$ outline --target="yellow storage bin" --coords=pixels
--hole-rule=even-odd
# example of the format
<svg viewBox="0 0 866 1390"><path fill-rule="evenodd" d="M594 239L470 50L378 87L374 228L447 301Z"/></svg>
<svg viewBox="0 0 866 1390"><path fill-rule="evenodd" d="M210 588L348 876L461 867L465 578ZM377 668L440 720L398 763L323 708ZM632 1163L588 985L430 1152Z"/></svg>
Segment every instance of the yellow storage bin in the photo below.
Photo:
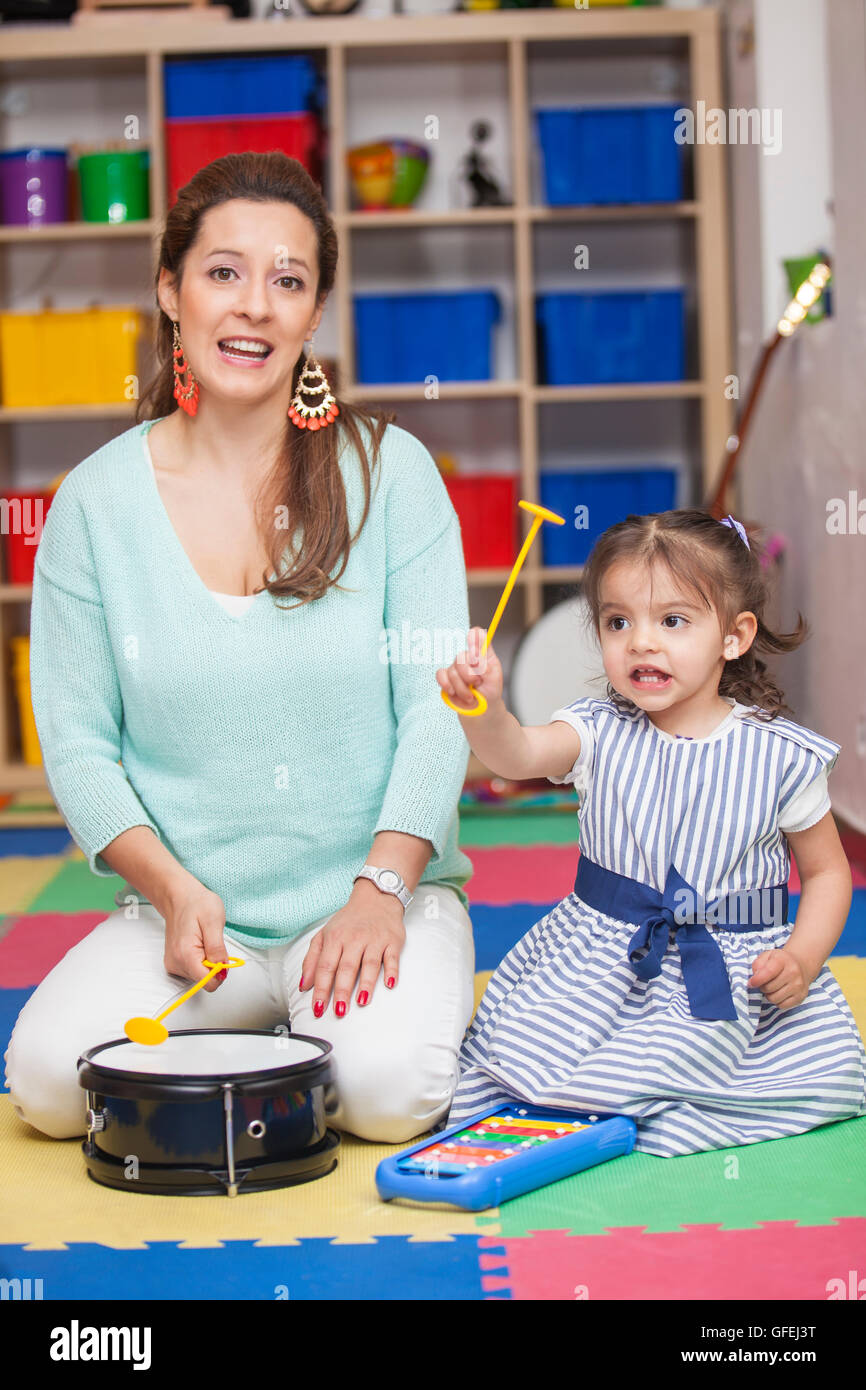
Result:
<svg viewBox="0 0 866 1390"><path fill-rule="evenodd" d="M30 693L29 664L30 636L20 636L9 639L12 650L12 675L18 703L23 761L29 765L42 765L42 758L32 708Z"/></svg>
<svg viewBox="0 0 866 1390"><path fill-rule="evenodd" d="M0 312L0 401L8 408L120 403L131 400L129 379L137 372L137 344L142 332L143 315L132 307L94 308L83 310L44 310L36 313Z"/></svg>

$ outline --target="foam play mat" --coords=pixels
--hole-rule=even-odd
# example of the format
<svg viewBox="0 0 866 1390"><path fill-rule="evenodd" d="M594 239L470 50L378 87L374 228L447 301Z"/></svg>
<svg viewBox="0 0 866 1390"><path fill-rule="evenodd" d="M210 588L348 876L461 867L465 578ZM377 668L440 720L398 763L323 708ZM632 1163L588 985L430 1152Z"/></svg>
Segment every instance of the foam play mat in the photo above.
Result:
<svg viewBox="0 0 866 1390"><path fill-rule="evenodd" d="M18 1117L7 1093L0 1097L0 1153L4 1194L0 1247L0 1278L39 1281L43 1299L438 1300L717 1300L827 1300L829 1282L848 1270L866 1271L866 1117L767 1142L667 1159L637 1153L617 1158L483 1212L380 1201L374 1179L377 1162L403 1145L379 1145L343 1135L337 1169L317 1181L235 1198L162 1196L112 1190L88 1179L79 1140L56 1140L40 1135ZM0 1032L3 1052L21 1006L54 964L113 909L118 879L96 879L64 829L18 826L0 831ZM468 888L476 942L476 1000L497 963L523 933L572 888L577 858L576 817L529 812L521 816L468 815L461 821L461 842L476 868ZM854 880L854 898L845 930L828 962L846 995L862 1033L866 1033L866 878L858 850L847 845ZM800 882L791 878L791 916L796 910Z"/></svg>

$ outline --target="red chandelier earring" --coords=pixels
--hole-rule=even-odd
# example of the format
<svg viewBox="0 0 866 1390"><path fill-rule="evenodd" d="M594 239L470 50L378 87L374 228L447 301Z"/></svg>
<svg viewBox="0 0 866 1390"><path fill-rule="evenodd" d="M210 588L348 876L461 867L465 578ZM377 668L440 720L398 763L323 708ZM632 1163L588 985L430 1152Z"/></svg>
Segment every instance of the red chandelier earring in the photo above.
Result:
<svg viewBox="0 0 866 1390"><path fill-rule="evenodd" d="M173 353L174 397L180 406L189 416L194 417L197 413L199 394L199 385L183 356L178 321L173 322ZM184 375L188 375L188 381L184 382Z"/></svg>
<svg viewBox="0 0 866 1390"><path fill-rule="evenodd" d="M312 351L313 343L311 338L310 343L310 352L298 381L296 392L290 404L287 415L299 429L317 430L330 424L339 413L339 409L323 371ZM308 405L301 399L302 393L312 395L321 395L322 399L316 405Z"/></svg>

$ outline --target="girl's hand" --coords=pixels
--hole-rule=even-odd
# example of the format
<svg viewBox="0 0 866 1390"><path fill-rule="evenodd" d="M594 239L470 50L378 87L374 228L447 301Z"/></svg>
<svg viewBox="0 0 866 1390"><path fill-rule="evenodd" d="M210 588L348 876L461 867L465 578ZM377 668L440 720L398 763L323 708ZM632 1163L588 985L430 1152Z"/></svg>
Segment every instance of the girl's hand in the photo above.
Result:
<svg viewBox="0 0 866 1390"><path fill-rule="evenodd" d="M166 924L164 966L168 973L196 981L209 973L203 963L205 959L215 962L227 960L228 954L224 943L225 907L221 898L190 875L183 887L177 890L165 905L164 914ZM226 977L223 972L215 976L202 989L206 992L214 992Z"/></svg>
<svg viewBox="0 0 866 1390"><path fill-rule="evenodd" d="M773 948L759 954L753 963L753 973L747 985L759 987L767 999L781 1010L787 1010L803 1002L807 995L811 981L803 964L787 947Z"/></svg>
<svg viewBox="0 0 866 1390"><path fill-rule="evenodd" d="M357 1002L362 1007L370 1001L382 968L387 988L394 988L397 982L400 955L406 939L402 905L396 897L382 893L371 883L370 888L377 897L366 902L355 896L331 917L322 929L313 936L302 966L300 989L304 992L314 990L313 1012L318 1019L324 1013L333 989L334 1011L339 1018L345 1015L357 979L358 983Z"/></svg>
<svg viewBox="0 0 866 1390"><path fill-rule="evenodd" d="M501 697L503 690L503 674L501 665L491 646L481 656L481 650L486 634L486 629L475 627L470 630L468 637L468 651L462 652L448 668L441 668L435 672L437 681L457 706L468 709L475 709L477 702L471 690L476 689L486 698L489 705Z"/></svg>

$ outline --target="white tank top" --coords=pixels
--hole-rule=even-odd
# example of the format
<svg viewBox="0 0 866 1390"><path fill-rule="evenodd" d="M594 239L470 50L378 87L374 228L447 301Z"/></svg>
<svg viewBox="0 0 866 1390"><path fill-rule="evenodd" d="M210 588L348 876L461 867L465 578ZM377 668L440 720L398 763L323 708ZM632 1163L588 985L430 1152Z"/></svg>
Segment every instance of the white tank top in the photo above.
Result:
<svg viewBox="0 0 866 1390"><path fill-rule="evenodd" d="M216 591L208 590L214 596L232 616L241 616L248 610L257 595L234 595L226 594ZM155 471L151 454L144 435L145 451L152 472L155 478Z"/></svg>

